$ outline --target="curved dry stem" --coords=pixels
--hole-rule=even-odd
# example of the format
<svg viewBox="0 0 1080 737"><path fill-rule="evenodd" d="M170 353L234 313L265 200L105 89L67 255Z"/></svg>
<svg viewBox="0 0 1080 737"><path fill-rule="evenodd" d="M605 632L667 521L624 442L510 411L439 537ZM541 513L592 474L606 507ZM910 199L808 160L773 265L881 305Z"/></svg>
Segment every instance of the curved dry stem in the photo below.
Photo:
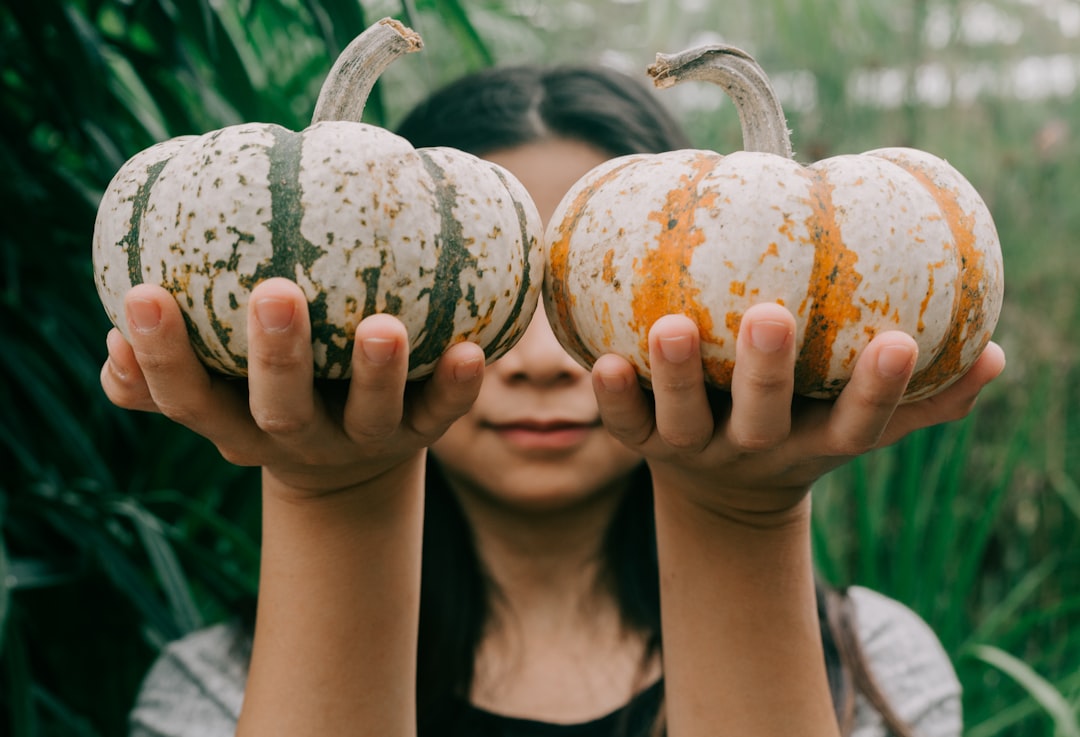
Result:
<svg viewBox="0 0 1080 737"><path fill-rule="evenodd" d="M764 71L748 53L729 45L707 45L675 54L657 54L655 63L647 69L657 87L669 87L685 81L706 81L719 85L733 101L738 113L742 129L744 150L772 153L792 159L790 136L782 106Z"/></svg>
<svg viewBox="0 0 1080 737"><path fill-rule="evenodd" d="M377 79L393 61L404 54L419 51L424 45L418 33L391 18L384 18L371 26L353 40L338 57L331 69L320 91L311 123L331 120L360 121L368 97Z"/></svg>

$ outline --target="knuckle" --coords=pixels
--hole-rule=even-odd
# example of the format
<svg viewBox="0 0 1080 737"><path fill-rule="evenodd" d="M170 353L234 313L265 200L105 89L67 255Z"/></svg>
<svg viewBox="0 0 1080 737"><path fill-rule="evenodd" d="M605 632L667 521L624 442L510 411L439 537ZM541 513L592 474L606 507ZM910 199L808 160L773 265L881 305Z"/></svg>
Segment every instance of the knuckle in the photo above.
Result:
<svg viewBox="0 0 1080 737"><path fill-rule="evenodd" d="M268 374L287 374L303 368L308 360L297 351L293 350L270 350L262 348L257 350L252 350L249 361L256 369Z"/></svg>
<svg viewBox="0 0 1080 737"><path fill-rule="evenodd" d="M225 461L233 465L243 467L252 467L262 465L261 459L257 458L249 452L233 447L217 443L216 447L219 453Z"/></svg>
<svg viewBox="0 0 1080 737"><path fill-rule="evenodd" d="M962 396L953 397L951 401L935 401L935 398L930 399L935 409L935 419L940 418L941 421L948 422L959 420L968 416L974 408L978 397L977 393L969 393Z"/></svg>
<svg viewBox="0 0 1080 737"><path fill-rule="evenodd" d="M175 360L170 354L156 350L138 349L136 353L137 362L144 373L149 374L165 373L175 366Z"/></svg>
<svg viewBox="0 0 1080 737"><path fill-rule="evenodd" d="M392 420L384 420L380 421L369 417L365 422L349 424L346 428L347 435L356 446L369 447L374 444L384 442L398 430L399 422Z"/></svg>
<svg viewBox="0 0 1080 737"><path fill-rule="evenodd" d="M866 453L871 450L876 446L878 438L839 436L833 436L828 444L828 454L834 457L845 458L855 457Z"/></svg>
<svg viewBox="0 0 1080 737"><path fill-rule="evenodd" d="M296 436L304 433L311 425L311 416L303 416L285 415L263 410L264 411L253 411L252 416L257 426L265 433L276 436Z"/></svg>
<svg viewBox="0 0 1080 737"><path fill-rule="evenodd" d="M779 431L769 432L758 430L753 432L733 430L730 439L731 445L738 451L742 453L755 454L775 449L781 445L788 437L788 433Z"/></svg>
<svg viewBox="0 0 1080 737"><path fill-rule="evenodd" d="M756 394L776 394L789 391L792 384L792 375L788 373L778 373L770 371L759 371L749 370L741 378L746 389Z"/></svg>
<svg viewBox="0 0 1080 737"><path fill-rule="evenodd" d="M876 414L886 414L892 412L897 406L898 398L894 395L885 395L874 393L864 393L859 394L858 403L869 412Z"/></svg>
<svg viewBox="0 0 1080 737"><path fill-rule="evenodd" d="M665 442L669 447L678 452L684 454L695 454L701 452L708 444L710 438L701 434L679 430L675 430L661 433Z"/></svg>
<svg viewBox="0 0 1080 737"><path fill-rule="evenodd" d="M409 418L407 425L414 435L432 441L440 437L462 416L466 413L471 405L450 407L445 411L432 412L428 414L419 414Z"/></svg>
<svg viewBox="0 0 1080 737"><path fill-rule="evenodd" d="M885 387L878 385L866 385L852 381L844 390L853 394L854 404L863 410L877 414L892 412L901 399L904 387L891 386Z"/></svg>
<svg viewBox="0 0 1080 737"><path fill-rule="evenodd" d="M127 410L139 410L147 407L143 397L138 397L131 393L106 385L104 388L107 399L116 407Z"/></svg>
<svg viewBox="0 0 1080 737"><path fill-rule="evenodd" d="M663 380L657 385L654 375L654 390L664 393L678 394L685 393L698 389L702 384L702 379L699 377L670 377Z"/></svg>
<svg viewBox="0 0 1080 737"><path fill-rule="evenodd" d="M158 402L158 408L160 412L174 422L187 427L192 427L199 419L203 414L198 408L190 405L171 402Z"/></svg>
<svg viewBox="0 0 1080 737"><path fill-rule="evenodd" d="M124 378L111 373L106 368L101 377L101 385L107 399L116 406L125 409L141 409L146 403L149 398L145 390L139 392L132 383Z"/></svg>
<svg viewBox="0 0 1080 737"><path fill-rule="evenodd" d="M653 428L651 426L639 425L627 427L613 427L605 423L605 427L610 435L627 447L634 448L642 446L649 440L652 435Z"/></svg>

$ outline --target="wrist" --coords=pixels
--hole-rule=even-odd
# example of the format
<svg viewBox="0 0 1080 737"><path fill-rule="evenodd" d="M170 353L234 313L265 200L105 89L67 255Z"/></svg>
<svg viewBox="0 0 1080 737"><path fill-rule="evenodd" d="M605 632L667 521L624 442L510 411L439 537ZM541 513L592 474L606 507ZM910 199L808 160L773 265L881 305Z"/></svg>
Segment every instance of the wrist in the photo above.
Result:
<svg viewBox="0 0 1080 737"><path fill-rule="evenodd" d="M810 503L810 485L773 486L756 483L734 483L730 480L711 475L695 474L678 467L650 464L655 495L658 502L673 505L682 509L684 513L697 514L749 528L765 530L785 528L793 524L801 524L809 519Z"/></svg>
<svg viewBox="0 0 1080 737"><path fill-rule="evenodd" d="M262 468L262 483L264 498L279 499L290 503L327 501L349 497L360 497L375 501L383 492L392 494L411 483L415 483L418 474L422 483L426 452L422 450L413 455L381 468L372 468L368 463L358 467L311 468L295 469L266 466Z"/></svg>

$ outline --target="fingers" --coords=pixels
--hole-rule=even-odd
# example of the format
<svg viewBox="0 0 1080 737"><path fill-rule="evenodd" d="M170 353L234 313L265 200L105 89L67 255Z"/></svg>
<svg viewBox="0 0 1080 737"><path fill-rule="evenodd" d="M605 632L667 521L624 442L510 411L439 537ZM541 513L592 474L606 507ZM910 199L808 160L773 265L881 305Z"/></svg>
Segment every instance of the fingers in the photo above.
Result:
<svg viewBox="0 0 1080 737"><path fill-rule="evenodd" d="M777 304L759 304L746 311L740 324L732 383L732 409L726 435L733 446L746 451L760 450L772 447L784 441L790 433L796 351L794 318L788 310Z"/></svg>
<svg viewBox="0 0 1080 737"><path fill-rule="evenodd" d="M365 318L356 329L352 361L352 376L345 408L344 426L347 434L356 442L362 443L389 435L399 427L403 414L403 400L408 368L408 336L403 324L391 315L377 314Z"/></svg>
<svg viewBox="0 0 1080 737"><path fill-rule="evenodd" d="M478 396L483 379L485 356L480 346L471 342L462 342L450 347L436 366L434 372L420 387L409 407L409 427L415 435L429 443L441 435L451 423L466 413Z"/></svg>
<svg viewBox="0 0 1080 737"><path fill-rule="evenodd" d="M851 379L833 405L826 430L826 440L830 454L841 456L854 456L865 452L879 445L894 413L903 396L917 359L918 349L914 339L903 333L892 331L877 335L859 357Z"/></svg>
<svg viewBox="0 0 1080 737"><path fill-rule="evenodd" d="M625 358L612 354L600 356L592 368L592 382L603 424L609 433L629 447L640 448L653 436L655 429L653 406L640 387L637 375L633 367Z"/></svg>
<svg viewBox="0 0 1080 737"><path fill-rule="evenodd" d="M654 446L653 451L693 454L705 448L712 439L715 427L712 410L704 381L698 328L692 320L682 315L667 315L656 321L649 332L652 401L640 388L636 372L626 359L613 355L601 356L593 366L592 379L602 419L607 430L627 446L647 452Z"/></svg>
<svg viewBox="0 0 1080 737"><path fill-rule="evenodd" d="M728 458L786 448L786 454L825 458L857 455L880 443L905 390L917 357L917 347L912 337L896 332L881 334L866 348L845 391L835 403L815 402L793 409L794 369L797 354L795 317L782 305L767 303L751 307L741 319L728 413L711 406L704 381L697 328L687 317L667 316L656 322L650 334L653 401L637 389L632 369L625 360L604 355L593 367L593 380L605 425L620 440L647 453L657 452L655 437L668 449L691 454L709 449L715 456Z"/></svg>
<svg viewBox="0 0 1080 737"><path fill-rule="evenodd" d="M113 328L107 335L106 343L108 351L108 357L101 370L100 381L105 394L113 404L126 409L153 412L159 411L151 396L140 366L130 345L117 328Z"/></svg>
<svg viewBox="0 0 1080 737"><path fill-rule="evenodd" d="M795 354L795 320L783 306L763 303L746 311L741 324L732 389L732 407L729 417L715 417L705 385L698 328L689 318L672 314L656 321L649 334L654 407L637 387L631 366L615 356L602 356L593 367L593 381L606 428L631 447L641 447L655 434L666 447L685 453L696 453L711 445L719 422L725 422L728 444L740 452L760 450L779 444L789 436Z"/></svg>
<svg viewBox="0 0 1080 737"><path fill-rule="evenodd" d="M310 433L316 415L313 378L313 364L309 323L306 298L298 286L289 280L276 278L261 283L252 290L248 315L248 338L249 344L248 367L249 407L256 424L266 433L282 438Z"/></svg>
<svg viewBox="0 0 1080 737"><path fill-rule="evenodd" d="M882 439L883 444L895 442L905 435L918 429L963 418L972 410L981 391L1002 373L1006 364L1005 353L998 344L991 342L967 373L940 393L920 401L902 405L897 410L893 420Z"/></svg>
<svg viewBox="0 0 1080 737"><path fill-rule="evenodd" d="M650 363L655 404L655 417L656 431L668 446L679 451L694 453L704 448L712 438L714 429L712 411L705 388L698 327L688 317L676 315L668 315L657 320L649 331Z"/></svg>
<svg viewBox="0 0 1080 737"><path fill-rule="evenodd" d="M409 386L407 381L408 359L408 336L403 324L391 315L377 314L363 320L356 331L351 383L345 410L344 425L349 436L357 443L375 442L400 428L411 435L413 444L426 446L433 442L456 420L468 411L479 394L486 360L483 349L477 344L465 341L451 346L440 359L431 375L423 381Z"/></svg>
<svg viewBox="0 0 1080 737"><path fill-rule="evenodd" d="M159 286L144 284L132 288L126 296L125 305L131 347L154 406L171 419L206 437L219 446L222 439L228 439L232 447L247 447L253 443L256 429L239 394L233 391L221 380L211 375L199 360L191 346L180 310L171 294Z"/></svg>

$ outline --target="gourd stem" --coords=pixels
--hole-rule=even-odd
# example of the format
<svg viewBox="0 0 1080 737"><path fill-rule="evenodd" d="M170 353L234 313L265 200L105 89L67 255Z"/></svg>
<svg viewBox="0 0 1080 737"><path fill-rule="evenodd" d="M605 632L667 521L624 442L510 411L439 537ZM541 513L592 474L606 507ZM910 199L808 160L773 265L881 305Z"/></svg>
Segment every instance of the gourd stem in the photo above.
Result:
<svg viewBox="0 0 1080 737"><path fill-rule="evenodd" d="M404 54L419 51L424 46L420 35L392 18L384 18L371 26L354 39L339 56L332 67L320 91L311 123L335 120L360 122L367 99L376 80L393 61Z"/></svg>
<svg viewBox="0 0 1080 737"><path fill-rule="evenodd" d="M647 70L657 87L666 88L685 81L707 81L720 85L736 105L742 129L744 150L772 153L792 159L790 136L782 106L764 71L749 54L735 47L719 44L699 47L675 54L657 54L656 61Z"/></svg>

